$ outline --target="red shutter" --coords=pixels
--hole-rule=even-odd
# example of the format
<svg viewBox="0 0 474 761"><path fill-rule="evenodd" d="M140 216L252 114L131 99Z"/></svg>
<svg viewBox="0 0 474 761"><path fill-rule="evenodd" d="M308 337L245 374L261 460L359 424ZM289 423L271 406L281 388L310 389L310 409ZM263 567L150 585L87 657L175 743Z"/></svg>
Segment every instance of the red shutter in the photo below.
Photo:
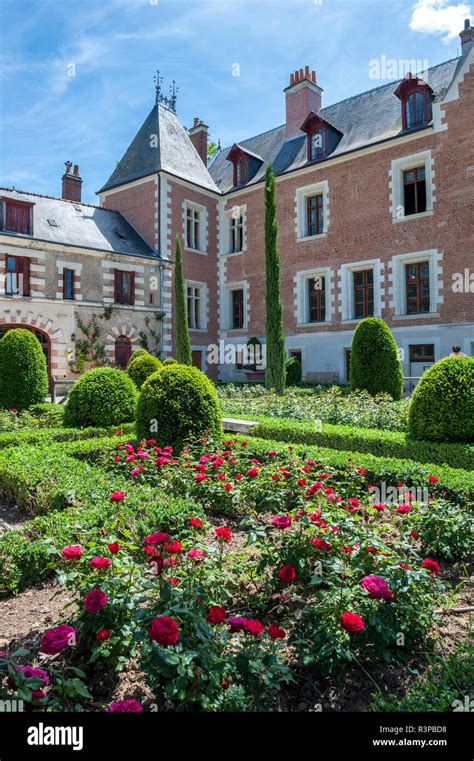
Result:
<svg viewBox="0 0 474 761"><path fill-rule="evenodd" d="M21 257L18 261L19 267L18 266L19 271L23 276L23 296L30 296L30 262L29 258L25 257Z"/></svg>
<svg viewBox="0 0 474 761"><path fill-rule="evenodd" d="M135 300L135 272L132 271L130 274L130 304L134 306Z"/></svg>

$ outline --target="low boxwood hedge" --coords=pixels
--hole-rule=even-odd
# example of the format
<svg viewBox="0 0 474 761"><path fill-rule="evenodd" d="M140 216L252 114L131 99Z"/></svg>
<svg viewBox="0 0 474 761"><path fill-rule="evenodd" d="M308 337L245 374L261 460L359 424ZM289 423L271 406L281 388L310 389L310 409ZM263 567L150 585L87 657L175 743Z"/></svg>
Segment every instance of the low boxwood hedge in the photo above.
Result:
<svg viewBox="0 0 474 761"><path fill-rule="evenodd" d="M293 421L277 418L262 418L252 430L252 434L260 437L290 442L312 444L333 449L373 454L377 456L410 459L424 463L446 464L453 468L474 469L474 445L449 442L442 443L416 440L401 432L389 431L338 425L324 424L319 429L314 423Z"/></svg>
<svg viewBox="0 0 474 761"><path fill-rule="evenodd" d="M114 426L110 428L66 428L62 427L30 429L22 429L0 433L0 450L10 447L30 445L47 446L52 442L68 442L101 438L114 435L119 430L128 436L133 435L134 423L129 423L118 428Z"/></svg>

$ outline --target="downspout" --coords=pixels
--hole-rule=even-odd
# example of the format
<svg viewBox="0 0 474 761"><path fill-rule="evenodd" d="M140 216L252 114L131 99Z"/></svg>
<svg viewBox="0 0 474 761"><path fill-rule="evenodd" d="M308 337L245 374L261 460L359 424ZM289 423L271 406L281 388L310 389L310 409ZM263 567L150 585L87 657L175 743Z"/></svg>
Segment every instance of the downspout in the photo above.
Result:
<svg viewBox="0 0 474 761"><path fill-rule="evenodd" d="M157 254L161 260L161 222L162 224L161 215L161 176L158 171L158 208L157 212L158 218ZM164 312L163 305L163 266L160 260L159 267L159 297L160 309L162 313ZM162 356L164 341L164 316L160 321L160 355Z"/></svg>

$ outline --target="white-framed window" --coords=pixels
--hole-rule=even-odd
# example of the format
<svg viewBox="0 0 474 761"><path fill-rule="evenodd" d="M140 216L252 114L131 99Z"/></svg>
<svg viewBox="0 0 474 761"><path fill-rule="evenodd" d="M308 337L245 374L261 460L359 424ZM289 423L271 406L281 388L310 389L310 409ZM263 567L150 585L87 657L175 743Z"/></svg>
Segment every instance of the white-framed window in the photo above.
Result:
<svg viewBox="0 0 474 761"><path fill-rule="evenodd" d="M389 288L390 300L389 305L394 311L394 317L411 318L424 317L437 313L438 306L443 303L442 287L442 254L436 249L407 253L392 257L390 264L391 272L391 283Z"/></svg>
<svg viewBox="0 0 474 761"><path fill-rule="evenodd" d="M186 280L185 286L186 288L186 300L188 320L188 326L190 330L203 330L207 329L207 288L206 284L198 282Z"/></svg>
<svg viewBox="0 0 474 761"><path fill-rule="evenodd" d="M332 271L330 267L326 267L297 272L295 277L296 285L296 316L297 324L310 324L327 323L332 320L334 308L334 298L331 294L332 286Z"/></svg>
<svg viewBox="0 0 474 761"><path fill-rule="evenodd" d="M435 202L434 163L430 149L396 159L392 161L390 170L391 212L393 222L410 219L432 214Z"/></svg>
<svg viewBox="0 0 474 761"><path fill-rule="evenodd" d="M183 237L186 248L203 253L207 251L207 212L206 207L189 201L184 201L183 206Z"/></svg>
<svg viewBox="0 0 474 761"><path fill-rule="evenodd" d="M235 205L224 212L225 220L225 247L224 249L226 254L234 254L241 253L246 250L246 215L247 205Z"/></svg>
<svg viewBox="0 0 474 761"><path fill-rule="evenodd" d="M228 330L236 330L247 329L249 317L248 282L243 281L229 284L226 284L226 299L225 322L225 328Z"/></svg>
<svg viewBox="0 0 474 761"><path fill-rule="evenodd" d="M296 217L295 221L296 231L296 237L298 241L303 241L312 240L326 236L329 224L329 189L328 182L326 180L303 187L297 189L295 197L295 205Z"/></svg>
<svg viewBox="0 0 474 761"><path fill-rule="evenodd" d="M340 312L342 321L358 320L368 316L381 316L384 304L383 275L383 264L380 259L374 259L353 263L343 264L339 270Z"/></svg>

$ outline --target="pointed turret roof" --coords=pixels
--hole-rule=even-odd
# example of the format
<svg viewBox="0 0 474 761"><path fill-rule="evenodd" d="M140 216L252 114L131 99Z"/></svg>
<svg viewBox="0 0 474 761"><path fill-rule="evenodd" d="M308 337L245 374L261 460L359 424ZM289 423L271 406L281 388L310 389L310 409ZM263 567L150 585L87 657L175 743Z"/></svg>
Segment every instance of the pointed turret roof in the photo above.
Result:
<svg viewBox="0 0 474 761"><path fill-rule="evenodd" d="M171 174L205 188L220 193L215 183L193 145L187 132L174 112L159 102L154 106L107 182L98 192L100 193L105 191L161 171L165 171Z"/></svg>

